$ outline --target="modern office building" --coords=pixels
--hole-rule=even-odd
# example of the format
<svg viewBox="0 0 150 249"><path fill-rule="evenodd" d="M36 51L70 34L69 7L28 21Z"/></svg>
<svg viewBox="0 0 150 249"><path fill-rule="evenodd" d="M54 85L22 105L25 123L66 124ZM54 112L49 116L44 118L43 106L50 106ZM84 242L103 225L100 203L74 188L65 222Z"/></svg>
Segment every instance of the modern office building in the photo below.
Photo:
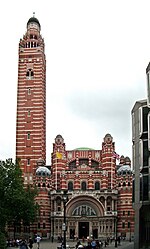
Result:
<svg viewBox="0 0 150 249"><path fill-rule="evenodd" d="M33 16L27 21L27 31L19 43L18 85L17 103L16 144L16 157L21 160L20 163L23 174L25 185L29 184L36 185L38 191L38 195L36 200L40 208L36 223L32 224L28 227L19 226L18 231L23 232L28 236L30 234L38 234L46 238L52 237L55 239L63 235L65 230L68 239L75 237L81 238L92 237L104 239L109 238L114 238L120 236L124 237L130 240L134 232L134 211L132 207L132 179L131 162L129 158L123 156L119 157L115 151L115 142L110 134L105 135L101 145L98 149L86 148L77 148L73 150L66 150L64 139L61 135L57 135L53 144L53 150L51 156L51 164L48 168L45 161L46 157L46 67L44 48L44 41L40 34L41 26L37 18ZM66 217L63 216L66 211Z"/></svg>
<svg viewBox="0 0 150 249"><path fill-rule="evenodd" d="M133 171L134 175L133 184L133 205L135 212L135 249L150 248L150 189L149 178L150 172L149 170L150 166L150 162L149 158L150 154L150 108L149 110L150 104L149 98L150 94L149 80L150 68L150 63L146 69L147 79L147 88L148 92L147 99L138 101L135 104L132 110L132 133L133 155Z"/></svg>

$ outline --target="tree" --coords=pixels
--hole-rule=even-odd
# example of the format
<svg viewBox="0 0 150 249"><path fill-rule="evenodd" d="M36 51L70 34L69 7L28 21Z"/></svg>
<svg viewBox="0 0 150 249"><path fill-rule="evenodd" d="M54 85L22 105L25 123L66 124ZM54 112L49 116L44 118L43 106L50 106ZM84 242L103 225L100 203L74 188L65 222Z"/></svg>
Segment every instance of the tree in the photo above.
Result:
<svg viewBox="0 0 150 249"><path fill-rule="evenodd" d="M28 223L28 224L32 223L36 219L38 207L35 201L36 193L37 195L36 189L34 189L29 186L26 188L24 188L22 173L22 172L19 166L19 162L18 161L14 164L11 159L7 159L6 161L0 161L0 216L0 238L1 236L2 238L5 233L5 228L7 223L11 223L14 225L19 222ZM0 248L3 248L0 243ZM1 239L0 242L1 244Z"/></svg>

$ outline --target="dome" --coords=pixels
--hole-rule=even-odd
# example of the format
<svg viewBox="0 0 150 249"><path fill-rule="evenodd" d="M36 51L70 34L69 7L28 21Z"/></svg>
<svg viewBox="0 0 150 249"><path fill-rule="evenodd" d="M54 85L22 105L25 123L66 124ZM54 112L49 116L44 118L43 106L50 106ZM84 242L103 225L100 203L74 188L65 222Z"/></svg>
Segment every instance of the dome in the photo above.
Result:
<svg viewBox="0 0 150 249"><path fill-rule="evenodd" d="M40 27L41 27L39 22L38 19L33 16L34 17L32 17L28 20L27 25L28 27L28 24L33 22L38 24L39 26Z"/></svg>
<svg viewBox="0 0 150 249"><path fill-rule="evenodd" d="M80 150L78 151L86 150L84 151L89 150L94 150L94 149L86 147L80 147L73 150Z"/></svg>
<svg viewBox="0 0 150 249"><path fill-rule="evenodd" d="M129 175L132 171L130 166L128 165L123 165L120 167L119 168L117 171L118 174L124 174L129 173Z"/></svg>
<svg viewBox="0 0 150 249"><path fill-rule="evenodd" d="M46 167L45 166L41 166L39 167L38 167L36 171L36 175L39 176L46 177L51 175L51 174L50 170Z"/></svg>

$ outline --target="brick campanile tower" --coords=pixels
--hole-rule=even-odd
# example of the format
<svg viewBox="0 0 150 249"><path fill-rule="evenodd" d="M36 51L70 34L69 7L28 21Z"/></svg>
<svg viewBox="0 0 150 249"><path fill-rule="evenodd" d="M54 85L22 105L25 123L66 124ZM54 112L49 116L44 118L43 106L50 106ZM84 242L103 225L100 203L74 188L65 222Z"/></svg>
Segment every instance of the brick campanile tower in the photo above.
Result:
<svg viewBox="0 0 150 249"><path fill-rule="evenodd" d="M44 40L40 33L41 27L38 19L33 16L28 20L27 25L27 29L25 34L19 43L19 51L18 74L17 106L16 134L16 158L21 160L20 166L23 172L24 178L26 183L32 182L33 175L37 166L37 160L40 158L46 161L46 62L44 50Z"/></svg>

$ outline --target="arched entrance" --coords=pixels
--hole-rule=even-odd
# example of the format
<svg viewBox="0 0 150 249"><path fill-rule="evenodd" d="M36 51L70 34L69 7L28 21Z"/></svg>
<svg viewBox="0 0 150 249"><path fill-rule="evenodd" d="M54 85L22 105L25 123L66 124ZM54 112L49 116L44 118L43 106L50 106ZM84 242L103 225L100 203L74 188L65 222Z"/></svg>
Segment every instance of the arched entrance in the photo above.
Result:
<svg viewBox="0 0 150 249"><path fill-rule="evenodd" d="M68 237L72 238L72 234L75 234L75 238L80 238L78 239L87 238L88 236L92 236L97 239L100 232L99 227L99 221L100 217L103 217L104 213L104 209L101 203L96 199L92 196L83 195L83 194L79 196L76 196L69 201L66 208L68 217Z"/></svg>

